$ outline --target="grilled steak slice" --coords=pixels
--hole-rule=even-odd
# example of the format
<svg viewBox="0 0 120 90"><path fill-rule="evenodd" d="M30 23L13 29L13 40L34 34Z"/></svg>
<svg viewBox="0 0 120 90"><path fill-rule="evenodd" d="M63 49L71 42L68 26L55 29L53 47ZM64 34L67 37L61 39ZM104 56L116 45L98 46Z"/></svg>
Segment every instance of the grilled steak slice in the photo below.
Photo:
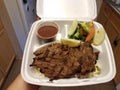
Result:
<svg viewBox="0 0 120 90"><path fill-rule="evenodd" d="M34 52L35 56L31 65L29 66L34 66L38 68L40 68L40 72L43 73L44 73L45 76L50 78L50 82L51 81L55 79L66 78L75 77L77 74L80 78L80 75L85 75L89 73L89 72L93 72L95 69L96 59L97 61L99 52L94 52L92 46L88 43L83 43L78 47L69 47L65 45L63 45L59 43L53 43L38 50Z"/></svg>

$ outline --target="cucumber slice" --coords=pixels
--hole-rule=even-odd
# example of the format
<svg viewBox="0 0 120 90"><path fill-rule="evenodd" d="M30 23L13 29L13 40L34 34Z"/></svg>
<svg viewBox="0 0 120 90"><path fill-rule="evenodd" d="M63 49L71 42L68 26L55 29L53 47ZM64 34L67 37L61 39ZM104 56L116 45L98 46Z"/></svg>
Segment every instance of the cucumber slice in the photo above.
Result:
<svg viewBox="0 0 120 90"><path fill-rule="evenodd" d="M80 35L80 29L78 28L77 27L76 31L73 36L74 37L77 39L79 39Z"/></svg>
<svg viewBox="0 0 120 90"><path fill-rule="evenodd" d="M80 35L79 31L78 33L77 31L74 35L75 38L78 39Z"/></svg>
<svg viewBox="0 0 120 90"><path fill-rule="evenodd" d="M68 31L68 35L71 36L74 34L78 25L78 23L76 19L75 21L73 21Z"/></svg>
<svg viewBox="0 0 120 90"><path fill-rule="evenodd" d="M93 40L93 44L95 45L99 45L102 44L103 40L104 42L105 36L105 32L104 28L99 28L101 29L96 30Z"/></svg>
<svg viewBox="0 0 120 90"><path fill-rule="evenodd" d="M89 32L92 25L92 22L80 22L78 23L82 26L83 30L86 30L84 31L88 33Z"/></svg>

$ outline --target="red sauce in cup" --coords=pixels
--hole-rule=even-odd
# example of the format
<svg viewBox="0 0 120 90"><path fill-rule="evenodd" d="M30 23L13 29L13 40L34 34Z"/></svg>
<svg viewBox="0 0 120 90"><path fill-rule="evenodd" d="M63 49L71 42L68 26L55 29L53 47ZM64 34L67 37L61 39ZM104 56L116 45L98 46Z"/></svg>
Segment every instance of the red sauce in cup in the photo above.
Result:
<svg viewBox="0 0 120 90"><path fill-rule="evenodd" d="M56 27L52 26L44 26L40 28L39 28L38 32L39 36L45 38L43 39L48 39L53 37L57 34L58 30Z"/></svg>

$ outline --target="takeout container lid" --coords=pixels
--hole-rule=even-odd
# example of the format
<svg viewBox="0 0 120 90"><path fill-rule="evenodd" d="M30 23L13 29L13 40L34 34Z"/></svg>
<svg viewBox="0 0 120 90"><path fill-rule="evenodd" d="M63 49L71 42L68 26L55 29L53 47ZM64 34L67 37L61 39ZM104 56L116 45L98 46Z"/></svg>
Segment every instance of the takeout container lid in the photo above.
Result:
<svg viewBox="0 0 120 90"><path fill-rule="evenodd" d="M96 0L37 0L36 5L36 12L38 16L42 19L53 20L64 20L68 19L66 20L73 19L78 19L82 21L90 21L95 19L97 15L97 11L96 8L97 10L96 4Z"/></svg>

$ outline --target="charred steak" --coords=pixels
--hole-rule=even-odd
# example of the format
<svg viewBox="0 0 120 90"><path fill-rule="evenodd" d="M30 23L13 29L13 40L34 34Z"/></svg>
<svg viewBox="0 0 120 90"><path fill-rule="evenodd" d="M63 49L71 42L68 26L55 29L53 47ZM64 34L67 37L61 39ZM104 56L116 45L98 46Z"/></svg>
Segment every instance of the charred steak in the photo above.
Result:
<svg viewBox="0 0 120 90"><path fill-rule="evenodd" d="M54 43L52 44L51 44L42 48L41 48L34 52L35 56L31 65L29 66L34 66L38 68L40 68L40 72L44 74L45 76L50 78L50 81L57 79L64 78L66 78L75 77L77 74L80 78L80 75L85 75L89 73L89 72L93 72L95 69L96 59L97 61L99 52L94 52L92 46L88 43L81 43L79 47L69 47L65 45L63 45L59 43Z"/></svg>

